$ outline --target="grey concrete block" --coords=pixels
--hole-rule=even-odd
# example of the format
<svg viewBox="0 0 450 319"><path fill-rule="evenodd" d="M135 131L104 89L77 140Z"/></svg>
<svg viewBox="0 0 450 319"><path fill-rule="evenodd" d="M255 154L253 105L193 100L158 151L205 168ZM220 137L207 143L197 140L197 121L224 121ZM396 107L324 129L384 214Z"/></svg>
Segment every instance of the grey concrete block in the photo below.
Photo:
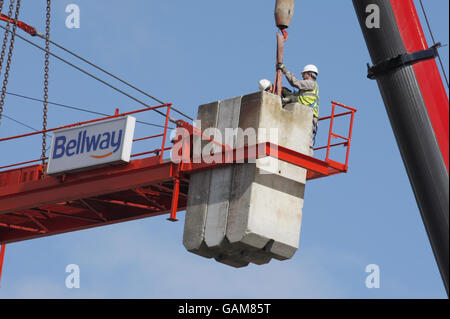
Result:
<svg viewBox="0 0 450 319"><path fill-rule="evenodd" d="M225 237L226 230L229 201L232 184L232 179L233 167L223 167L211 170L210 189L205 229L205 241L208 247L215 247L220 245Z"/></svg>
<svg viewBox="0 0 450 319"><path fill-rule="evenodd" d="M243 164L235 165L235 173L233 179L233 187L228 216L227 237L232 245L243 244L258 251L266 247L267 256L279 259L286 259L292 257L298 247L303 201L306 179L306 170L288 163L272 159L277 165L267 167L267 159L262 159L253 164ZM312 131L312 112L310 108L297 104L292 106L291 110L286 110L281 107L280 97L265 93L256 93L243 97L240 115L239 127L243 129L250 128L278 128L278 140L271 140L270 136L257 134L257 143L272 142L290 149L309 155L310 151L309 145ZM244 145L248 142L240 140L237 144Z"/></svg>
<svg viewBox="0 0 450 319"><path fill-rule="evenodd" d="M209 170L209 175L204 172L193 174L191 178L184 238L184 244L188 250L234 267L244 267L250 262L257 264L266 264L273 258L281 260L291 258L298 248L304 195L306 180L306 169L272 158L264 158L252 163L241 164ZM271 142L307 155L312 155L310 147L312 135L312 109L298 104L292 104L282 109L280 97L264 92L259 92L245 96L200 106L198 118L202 121L202 128L217 127L223 135L225 128L264 129L278 128L277 138L258 132L255 141L250 141L242 136L234 136L234 147L241 147L249 143Z"/></svg>
<svg viewBox="0 0 450 319"><path fill-rule="evenodd" d="M227 237L232 245L246 245L248 252L253 251L263 250L270 241L274 241L270 248L265 248L270 254L261 254L265 257L273 257L279 259L292 257L298 246L303 202L304 184L276 175L260 174L255 164L240 164L240 168L236 167L233 182L233 188L228 215ZM260 260L255 259L255 263L264 263L264 257ZM256 253L249 256L257 256Z"/></svg>
<svg viewBox="0 0 450 319"><path fill-rule="evenodd" d="M203 243L207 212L208 206L207 207L210 188L210 179L211 171L202 171L191 175L190 180L190 185L188 195L188 199L185 220L183 238L183 244L187 250L210 258L213 256L205 250L206 246Z"/></svg>
<svg viewBox="0 0 450 319"><path fill-rule="evenodd" d="M237 257L225 255L224 256L223 254L218 257L214 259L219 262L236 268L240 268L248 266L249 262L241 259L240 257Z"/></svg>
<svg viewBox="0 0 450 319"><path fill-rule="evenodd" d="M208 258L212 258L213 254L208 249L204 241L204 237L207 214L208 206L208 201L210 192L211 170L203 171L192 174L190 178L190 185L188 194L188 198L183 237L183 244L188 251L195 253ZM202 120L202 127L215 127L217 123L219 103L217 102L199 106L197 119ZM202 142L202 148L206 143L207 142Z"/></svg>
<svg viewBox="0 0 450 319"><path fill-rule="evenodd" d="M232 185L233 166L211 169L210 192L208 202L208 209L205 230L205 241L208 247L215 248L221 245L225 237L227 221L229 202ZM232 137L229 141L225 141L226 133L226 128L237 128L239 121L239 114L241 101L241 97L237 97L219 102L218 117L216 126L221 135L221 142L224 142L232 148L235 146ZM217 148L217 152L222 152L221 148Z"/></svg>

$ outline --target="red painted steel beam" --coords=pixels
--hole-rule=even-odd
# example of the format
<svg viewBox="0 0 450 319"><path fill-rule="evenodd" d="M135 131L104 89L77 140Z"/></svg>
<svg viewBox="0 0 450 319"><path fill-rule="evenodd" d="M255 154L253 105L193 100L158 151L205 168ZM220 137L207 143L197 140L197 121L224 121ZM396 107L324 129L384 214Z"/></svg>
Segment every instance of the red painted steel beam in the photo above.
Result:
<svg viewBox="0 0 450 319"><path fill-rule="evenodd" d="M173 189L171 189L162 185L158 184L151 184L151 187L154 187L166 192L166 193L162 193L165 195L167 194L167 192L173 192ZM185 197L183 198L187 198L187 194L181 193L180 192L180 196Z"/></svg>
<svg viewBox="0 0 450 319"><path fill-rule="evenodd" d="M21 222L21 226L14 225L6 230L0 231L0 243L8 243L55 235L63 233L82 230L90 228L103 226L139 219L158 216L170 213L170 209L162 210L155 208L140 205L134 206L126 205L125 203L119 204L108 201L97 201L95 198L91 198L89 204L94 210L105 212L108 220L104 221L99 219L87 218L78 218L82 215L74 215L70 216L66 214L62 215L57 213L55 216L53 211L49 212L50 219L45 219L45 225L48 230L46 233L38 229L30 229L24 226L34 225L30 222ZM69 203L71 208L75 208L77 214L89 215L90 210L80 211L76 209L83 209L83 205L77 201ZM178 210L181 211L186 209L186 199L180 199L179 203ZM66 206L60 205L54 207L62 210ZM2 214L0 219L4 219L8 214ZM39 209L29 210L30 211L40 211Z"/></svg>
<svg viewBox="0 0 450 319"><path fill-rule="evenodd" d="M96 222L101 222L102 220L102 219L98 219L74 214L68 214L57 212L53 210L49 210L45 211L41 209L33 208L35 209L31 209L31 211L35 211L40 213L49 218L50 218L54 217L52 215L60 217L63 217L72 219L76 219L89 222L98 223ZM64 206L75 207L68 204L67 204ZM104 221L106 221L107 220L103 220Z"/></svg>
<svg viewBox="0 0 450 319"><path fill-rule="evenodd" d="M102 220L106 222L107 220L102 213L93 208L86 200L80 199L79 201L81 202L83 206L84 206L91 211L91 212Z"/></svg>
<svg viewBox="0 0 450 319"><path fill-rule="evenodd" d="M40 222L35 218L34 217L27 213L23 214L30 219L34 224L41 228L43 232L47 233L48 231L48 229Z"/></svg>
<svg viewBox="0 0 450 319"><path fill-rule="evenodd" d="M113 167L105 168L89 172L68 175L63 183L59 177L48 176L40 180L22 184L12 185L0 188L0 214L5 213L29 209L40 206L55 204L61 202L76 200L145 186L160 181L165 180L172 177L172 163L168 162L160 164L158 155L155 157L132 161L125 166Z"/></svg>
<svg viewBox="0 0 450 319"><path fill-rule="evenodd" d="M429 59L412 65L426 106L429 117L431 122L448 172L449 168L449 100L435 59ZM429 49L413 0L391 0L392 7L399 29L403 42L408 53Z"/></svg>
<svg viewBox="0 0 450 319"><path fill-rule="evenodd" d="M147 202L156 207L160 210L162 211L167 210L167 208L160 204L150 196L148 195L140 189L136 189L133 191L137 194Z"/></svg>
<svg viewBox="0 0 450 319"><path fill-rule="evenodd" d="M4 245L1 245L0 252L0 282L1 284L2 272L3 268L4 260L6 245L2 244Z"/></svg>
<svg viewBox="0 0 450 319"><path fill-rule="evenodd" d="M29 232L41 233L45 233L46 232L38 229L27 227L10 224L2 223L0 223L0 227L17 230Z"/></svg>
<svg viewBox="0 0 450 319"><path fill-rule="evenodd" d="M323 176L327 176L329 173L329 165L327 162L319 160L315 158L269 142L249 146L239 149L235 149L231 152L226 152L222 154L222 162L218 163L212 162L214 163L192 163L182 170L186 173L190 173L198 170L209 169L238 162L246 162L270 156L306 169L317 173ZM230 156L227 162L226 159L226 155Z"/></svg>
<svg viewBox="0 0 450 319"><path fill-rule="evenodd" d="M49 231L45 232L40 231L34 232L29 232L17 230L13 230L2 232L0 234L0 243L9 243L43 237L51 236L59 234L87 229L95 227L110 225L123 222L144 218L157 216L165 214L169 214L169 211L153 211L147 210L146 212L142 212L142 210L130 209L124 210L122 207L114 209L114 219L106 222L101 221L97 222L90 222L86 220L69 219L61 217L62 218L53 218L45 223ZM107 206L111 209L113 205ZM184 209L186 207L180 207L180 209Z"/></svg>
<svg viewBox="0 0 450 319"><path fill-rule="evenodd" d="M266 143L266 155L278 158L280 160L299 166L311 171L318 173L322 175L328 175L328 167L329 165L325 162L304 154L288 149L284 147L275 145L271 143Z"/></svg>

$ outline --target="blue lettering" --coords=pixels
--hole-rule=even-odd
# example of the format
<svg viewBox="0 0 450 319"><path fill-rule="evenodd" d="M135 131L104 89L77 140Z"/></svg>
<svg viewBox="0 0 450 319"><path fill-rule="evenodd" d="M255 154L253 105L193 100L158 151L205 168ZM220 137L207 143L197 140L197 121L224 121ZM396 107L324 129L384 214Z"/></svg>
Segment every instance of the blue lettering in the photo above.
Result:
<svg viewBox="0 0 450 319"><path fill-rule="evenodd" d="M65 152L65 148L66 138L65 136L60 136L55 139L55 141L53 155L53 159L57 159L62 157L63 156Z"/></svg>
<svg viewBox="0 0 450 319"><path fill-rule="evenodd" d="M105 138L101 141L100 145L100 149L105 150L103 149L108 149L110 146L110 141L111 137L110 139L111 134L108 132L104 133L103 135Z"/></svg>
<svg viewBox="0 0 450 319"><path fill-rule="evenodd" d="M83 154L84 152L85 141L86 135L86 131L87 130L83 131L82 138L82 144L80 153Z"/></svg>
<svg viewBox="0 0 450 319"><path fill-rule="evenodd" d="M66 155L69 157L73 156L75 153L75 151L71 152L71 150L76 148L77 144L76 140L71 140L67 143L66 150Z"/></svg>
<svg viewBox="0 0 450 319"><path fill-rule="evenodd" d="M106 150L112 148L113 153L117 152L120 149L123 135L123 130L113 131L91 136L87 136L87 131L85 130L79 132L77 138L69 140L68 141L66 136L62 136L56 137L53 152L53 159L57 159L61 158L65 155L69 157L79 154L94 152L98 150Z"/></svg>
<svg viewBox="0 0 450 319"><path fill-rule="evenodd" d="M111 142L111 146L116 148L113 151L114 153L120 148L122 136L122 130L120 130L118 136L117 142L114 141L115 133L117 132L112 132Z"/></svg>
<svg viewBox="0 0 450 319"><path fill-rule="evenodd" d="M100 134L96 136L92 136L91 138L87 137L85 138L86 142L86 151L89 152L90 152L92 148L92 151L96 151L98 147L99 141L100 143L101 134Z"/></svg>
<svg viewBox="0 0 450 319"><path fill-rule="evenodd" d="M77 147L76 154L79 154L80 147L81 141L82 132L80 131L78 135Z"/></svg>

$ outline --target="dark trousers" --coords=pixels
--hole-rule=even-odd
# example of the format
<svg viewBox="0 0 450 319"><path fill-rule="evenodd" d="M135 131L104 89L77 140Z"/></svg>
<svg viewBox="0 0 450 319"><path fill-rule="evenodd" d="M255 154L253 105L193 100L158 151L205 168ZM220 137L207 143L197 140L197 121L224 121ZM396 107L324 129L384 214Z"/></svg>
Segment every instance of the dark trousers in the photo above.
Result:
<svg viewBox="0 0 450 319"><path fill-rule="evenodd" d="M312 144L313 148L315 146L317 131L318 133L318 124L319 120L318 117L314 116L313 117L313 131Z"/></svg>
<svg viewBox="0 0 450 319"><path fill-rule="evenodd" d="M298 103L298 97L299 97L298 93L294 92L293 92L289 89L283 86L282 90L282 94L283 106L290 103ZM317 116L313 116L313 126L312 147L314 147L318 130L318 124L319 120Z"/></svg>
<svg viewBox="0 0 450 319"><path fill-rule="evenodd" d="M298 93L293 92L289 89L285 87L283 87L282 90L282 96L283 106L290 103L294 103L298 102Z"/></svg>

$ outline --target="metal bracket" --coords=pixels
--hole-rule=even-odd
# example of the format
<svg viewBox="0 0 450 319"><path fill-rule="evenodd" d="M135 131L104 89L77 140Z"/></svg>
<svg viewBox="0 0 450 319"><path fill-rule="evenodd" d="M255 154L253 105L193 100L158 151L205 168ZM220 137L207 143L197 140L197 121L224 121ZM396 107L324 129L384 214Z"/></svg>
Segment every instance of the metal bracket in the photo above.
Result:
<svg viewBox="0 0 450 319"><path fill-rule="evenodd" d="M391 71L414 63L419 62L424 60L433 59L438 56L438 48L442 46L440 42L433 46L428 49L409 53L402 54L396 57L383 61L371 67L368 63L367 65L368 69L368 73L367 77L372 80L377 78L380 75L387 73Z"/></svg>

